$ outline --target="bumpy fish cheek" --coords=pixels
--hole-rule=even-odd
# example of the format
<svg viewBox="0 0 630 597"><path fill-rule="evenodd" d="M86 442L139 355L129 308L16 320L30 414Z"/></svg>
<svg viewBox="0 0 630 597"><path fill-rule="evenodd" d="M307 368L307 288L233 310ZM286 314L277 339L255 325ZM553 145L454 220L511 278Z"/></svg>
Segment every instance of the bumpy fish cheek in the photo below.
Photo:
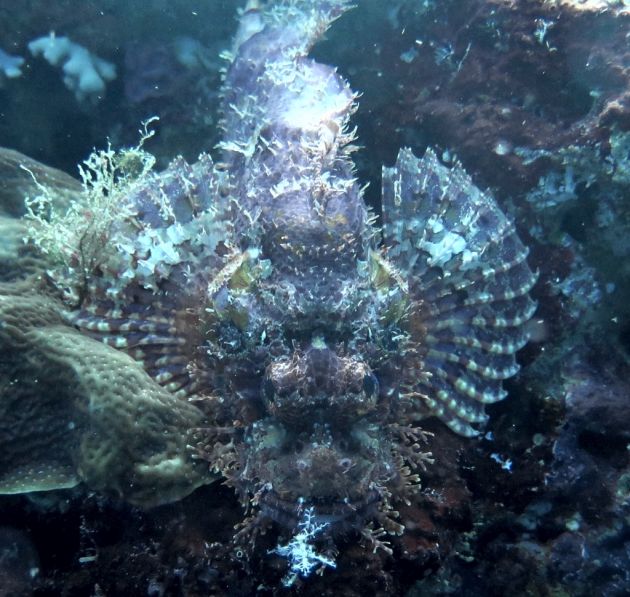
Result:
<svg viewBox="0 0 630 597"><path fill-rule="evenodd" d="M317 505L318 512L333 523L333 532L353 528L360 530L368 519L377 511L381 496L374 488L382 481L390 478L396 466L381 454L374 454L374 446L380 446L380 440L374 438L377 428L359 424L344 430L331 431L326 424L315 424L300 432L271 418L255 423L247 437L248 451L243 453L244 466L241 474L234 479L234 484L246 492L252 492L251 480L256 484L256 500L264 516L288 526L295 524L297 515L296 504ZM363 432L357 433L357 428L362 428Z"/></svg>

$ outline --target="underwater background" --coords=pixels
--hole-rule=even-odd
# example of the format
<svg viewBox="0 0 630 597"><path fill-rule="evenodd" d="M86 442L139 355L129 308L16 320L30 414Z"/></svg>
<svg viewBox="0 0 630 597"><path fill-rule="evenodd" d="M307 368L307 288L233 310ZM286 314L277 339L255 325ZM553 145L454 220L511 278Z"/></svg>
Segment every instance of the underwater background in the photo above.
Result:
<svg viewBox="0 0 630 597"><path fill-rule="evenodd" d="M478 188L490 191L530 251L527 263L539 278L531 292L539 307L527 325L530 341L516 356L522 369L504 384L509 397L486 408L491 418L478 438L460 437L432 418L423 423L434 459L421 474L422 491L398 509L406 531L392 541L392 553L361 548L350 534L341 543L335 566L284 587L287 563L274 547L283 531L273 528L259 538L252 552L223 553L243 515L235 492L218 480L173 503L145 510L81 485L56 491L0 495L0 596L245 595L303 594L308 595L630 595L630 18L629 2L596 0L359 0L329 28L310 54L320 63L334 65L360 96L351 124L357 127L359 150L353 155L360 184L369 183L364 199L378 217L381 213L381 167L394 164L400 146L421 155L431 146L445 165L460 161ZM70 194L79 187L78 167L95 149L137 146L143 122L158 116L144 145L161 171L179 154L192 164L203 150L213 155L220 140L221 53L231 47L242 2L223 0L171 1L0 0L0 281L11 284L37 267L36 258L15 259L22 243L18 220L26 214L25 199L34 189L18 162ZM87 81L47 59L41 46L52 32L92 62L95 74ZM27 379L35 363L15 364L11 349L0 343L0 400L9 403L16 382L5 373L18 370ZM11 451L0 456L0 480L10 467ZM0 420L0 436L8 434L7 423Z"/></svg>

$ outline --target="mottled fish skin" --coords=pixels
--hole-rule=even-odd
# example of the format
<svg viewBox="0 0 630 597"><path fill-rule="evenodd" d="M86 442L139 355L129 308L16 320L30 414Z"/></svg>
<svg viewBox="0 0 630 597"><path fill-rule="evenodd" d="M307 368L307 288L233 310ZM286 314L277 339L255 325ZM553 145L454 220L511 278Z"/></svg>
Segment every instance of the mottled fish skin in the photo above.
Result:
<svg viewBox="0 0 630 597"><path fill-rule="evenodd" d="M315 62L306 55L311 47L328 25L348 7L348 2L278 3L263 13L258 13L259 24L252 36L240 42L226 74L224 88L224 140L220 145L231 183L232 221L240 223L239 229L247 232L238 241L242 248L259 247L264 257L271 260L277 284L286 289L292 285L303 296L303 310L341 313L330 300L340 286L338 278L356 277L356 260L365 258L369 231L366 226L367 215L349 156L353 135L348 130L348 120L355 107L355 96L341 76L332 68ZM251 12L246 14L250 21L254 18Z"/></svg>
<svg viewBox="0 0 630 597"><path fill-rule="evenodd" d="M492 197L478 189L458 163L449 168L441 164L433 151L427 150L422 159L416 158L409 149L402 149L394 166L383 170L383 238L389 259L409 281L409 298L417 306L409 322L416 331L412 335L423 369L432 376L410 382L432 412L459 434L472 437L478 433L471 424L486 422L483 405L499 401L506 396L500 383L518 371L514 355L528 340L523 325L533 316L536 306L528 294L537 279L526 263L528 252L516 234L514 226L501 211Z"/></svg>
<svg viewBox="0 0 630 597"><path fill-rule="evenodd" d="M383 230L375 228L363 200L351 158L353 134L348 125L357 98L335 69L314 62L307 53L329 25L351 6L344 0L277 0L261 10L255 1L248 4L231 52L224 79L221 162L215 166L207 155L192 167L179 159L127 199L134 218L115 229L112 240L118 251L91 281L82 306L68 316L78 328L140 360L155 380L179 396L194 399L207 413L208 425L197 432L194 452L235 487L244 504L253 504L261 517L294 527L305 507L310 507L331 532L365 529L368 522L395 534L402 531L393 506L419 489L419 474L429 460L417 421L434 414L460 435L473 436L486 419L484 405L504 398L501 382L517 371L514 354L528 339L523 327L536 308L528 293L536 279L526 264L527 251L492 197L476 188L459 164L447 169L429 149L421 160L403 148L394 166L383 170Z"/></svg>

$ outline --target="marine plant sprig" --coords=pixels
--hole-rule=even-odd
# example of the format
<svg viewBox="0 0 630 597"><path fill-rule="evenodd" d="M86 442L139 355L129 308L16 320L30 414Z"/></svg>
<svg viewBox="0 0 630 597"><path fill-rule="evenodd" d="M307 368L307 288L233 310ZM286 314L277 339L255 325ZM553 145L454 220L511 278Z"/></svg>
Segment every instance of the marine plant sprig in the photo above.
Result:
<svg viewBox="0 0 630 597"><path fill-rule="evenodd" d="M52 269L63 273L71 292L80 294L89 277L107 257L108 242L113 224L133 216L129 204L123 200L148 178L155 164L155 157L143 148L144 143L156 133L148 127L159 118L153 117L142 123L139 142L133 147L114 149L108 141L106 149L96 150L78 167L83 189L81 193L64 208L59 205L54 190L40 183L32 172L24 167L32 176L40 194L25 199L28 224L25 242L33 242L48 258Z"/></svg>

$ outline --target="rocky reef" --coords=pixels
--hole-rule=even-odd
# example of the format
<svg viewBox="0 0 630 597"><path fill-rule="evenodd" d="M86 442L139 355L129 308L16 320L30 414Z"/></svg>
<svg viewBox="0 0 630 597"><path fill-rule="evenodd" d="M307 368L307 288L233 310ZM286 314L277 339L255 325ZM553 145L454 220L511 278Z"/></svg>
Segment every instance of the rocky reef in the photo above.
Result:
<svg viewBox="0 0 630 597"><path fill-rule="evenodd" d="M0 442L2 584L18 594L304 594L623 595L628 589L627 326L626 205L628 179L627 8L614 2L474 2L364 2L349 12L341 1L249 3L231 46L190 27L157 48L141 36L122 57L113 50L129 29L143 31L132 10L97 46L89 46L90 3L72 20L52 7L47 17L68 27L61 32L117 65L119 76L102 100L79 108L97 133L108 113L112 140L137 129L138 118L160 113L161 121L147 124L136 147L95 151L81 167L82 183L11 150L1 152ZM217 155L164 163L179 147L176 112L189 93L218 81L211 45L227 46L221 108L217 86L188 113L220 124L204 141L192 134L186 156L221 139ZM25 38L2 46L12 55L37 35L37 10L17 15ZM30 93L28 63L25 77L8 80L1 92L11 102ZM324 63L336 64L362 94L360 105L345 79ZM175 2L162 21L188 22ZM103 18L120 17L122 8L112 1ZM123 82L129 106L116 105ZM366 148L356 152L354 124Z"/></svg>

